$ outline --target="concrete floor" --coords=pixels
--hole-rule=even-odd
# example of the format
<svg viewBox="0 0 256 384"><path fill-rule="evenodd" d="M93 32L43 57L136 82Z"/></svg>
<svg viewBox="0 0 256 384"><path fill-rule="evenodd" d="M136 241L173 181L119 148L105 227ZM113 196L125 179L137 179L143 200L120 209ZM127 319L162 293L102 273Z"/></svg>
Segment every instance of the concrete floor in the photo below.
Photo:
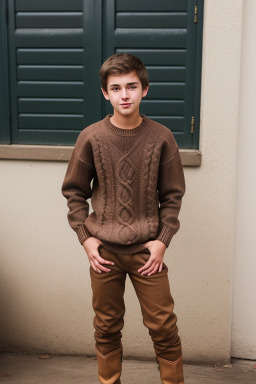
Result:
<svg viewBox="0 0 256 384"><path fill-rule="evenodd" d="M3 352L0 356L0 383L17 384L59 384L94 384L98 383L97 376L97 363L96 358L82 357L59 356L11 354L4 354ZM237 384L250 384L256 383L256 361L248 361L234 360L231 365L217 366L202 366L184 365L185 381L186 384ZM159 373L154 362L145 361L125 360L123 364L122 384L160 384Z"/></svg>

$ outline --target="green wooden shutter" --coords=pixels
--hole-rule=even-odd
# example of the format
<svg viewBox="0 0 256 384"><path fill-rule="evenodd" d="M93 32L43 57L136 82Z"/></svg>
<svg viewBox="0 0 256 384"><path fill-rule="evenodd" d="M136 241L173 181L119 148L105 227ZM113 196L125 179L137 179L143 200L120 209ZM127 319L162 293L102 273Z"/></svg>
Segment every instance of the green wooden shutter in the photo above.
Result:
<svg viewBox="0 0 256 384"><path fill-rule="evenodd" d="M40 2L32 0L5 0L8 7L8 61L7 54L5 19L5 7L2 1L0 50L1 61L0 70L3 87L0 96L1 101L0 134L2 143L39 144L74 144L81 129L112 111L105 103L103 110L98 71L103 59L117 52L129 52L139 56L146 65L150 76L150 90L148 96L142 103L141 111L153 119L168 126L173 132L181 148L198 148L199 136L200 94L203 0L131 0L127 2L123 0L45 0ZM195 8L198 4L198 22L194 22ZM194 133L191 133L191 120L194 116Z"/></svg>
<svg viewBox="0 0 256 384"><path fill-rule="evenodd" d="M94 69L100 67L101 61L101 30L102 18L100 1L82 0L45 0L41 1L29 0L8 0L9 26L10 76L12 142L27 144L73 144L79 132L87 125L101 118L101 108L94 107L101 105L100 87L98 72Z"/></svg>
<svg viewBox="0 0 256 384"><path fill-rule="evenodd" d="M0 143L6 144L10 144L10 132L9 109L9 102L8 73L8 62L7 58L8 54L7 39L7 30L6 15L7 17L6 8L6 3L2 0L0 3Z"/></svg>
<svg viewBox="0 0 256 384"><path fill-rule="evenodd" d="M125 52L133 54L141 58L148 70L150 81L150 89L148 95L142 102L141 111L154 120L164 124L172 130L178 143L181 148L198 148L201 60L202 13L203 1L199 1L199 6L196 10L197 0L128 0L108 0L105 4L104 14L105 20L104 27L104 58L108 57L114 53ZM105 108L106 113L111 113L111 106L106 103ZM194 127L191 126L191 121L194 116Z"/></svg>

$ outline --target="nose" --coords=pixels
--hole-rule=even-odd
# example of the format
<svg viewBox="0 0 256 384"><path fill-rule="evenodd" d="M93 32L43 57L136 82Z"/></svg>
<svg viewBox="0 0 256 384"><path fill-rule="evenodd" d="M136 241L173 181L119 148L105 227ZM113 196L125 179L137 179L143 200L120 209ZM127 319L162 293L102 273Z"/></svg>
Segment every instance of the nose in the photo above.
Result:
<svg viewBox="0 0 256 384"><path fill-rule="evenodd" d="M129 96L127 92L127 90L128 89L124 88L122 90L122 96L121 96L124 101L126 99L129 98Z"/></svg>

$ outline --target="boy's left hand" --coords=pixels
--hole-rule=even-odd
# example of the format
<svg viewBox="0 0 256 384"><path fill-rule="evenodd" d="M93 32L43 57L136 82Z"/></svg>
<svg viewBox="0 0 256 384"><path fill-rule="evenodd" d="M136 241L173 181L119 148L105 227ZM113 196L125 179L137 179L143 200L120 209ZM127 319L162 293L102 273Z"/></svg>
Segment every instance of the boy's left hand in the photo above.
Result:
<svg viewBox="0 0 256 384"><path fill-rule="evenodd" d="M148 242L144 244L143 245L150 250L151 254L149 259L145 265L137 271L143 275L147 275L149 276L157 272L161 272L163 267L163 262L165 251L167 247L166 246L162 241L158 240L154 240Z"/></svg>

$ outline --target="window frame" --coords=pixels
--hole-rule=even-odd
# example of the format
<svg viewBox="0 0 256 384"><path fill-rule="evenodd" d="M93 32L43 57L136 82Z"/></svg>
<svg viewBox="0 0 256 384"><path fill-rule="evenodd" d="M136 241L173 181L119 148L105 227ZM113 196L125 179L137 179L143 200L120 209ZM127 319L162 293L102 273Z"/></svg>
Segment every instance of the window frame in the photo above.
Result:
<svg viewBox="0 0 256 384"><path fill-rule="evenodd" d="M0 50L0 79L2 83L2 87L0 93L0 99L1 103L0 112L1 140L0 151L0 159L27 160L68 161L74 146L72 145L37 145L11 144L11 128L10 103L9 87L8 52L8 38L7 23L8 11L6 2L1 2L0 31L1 35L1 39L0 43L3 49ZM198 20L198 24L196 40L197 44L195 53L196 61L194 107L195 115L194 126L195 124L194 140L199 143L200 104L201 90L202 49L203 27L203 12L204 0L193 0L199 5L197 14ZM180 149L183 166L200 166L202 157L200 149Z"/></svg>

